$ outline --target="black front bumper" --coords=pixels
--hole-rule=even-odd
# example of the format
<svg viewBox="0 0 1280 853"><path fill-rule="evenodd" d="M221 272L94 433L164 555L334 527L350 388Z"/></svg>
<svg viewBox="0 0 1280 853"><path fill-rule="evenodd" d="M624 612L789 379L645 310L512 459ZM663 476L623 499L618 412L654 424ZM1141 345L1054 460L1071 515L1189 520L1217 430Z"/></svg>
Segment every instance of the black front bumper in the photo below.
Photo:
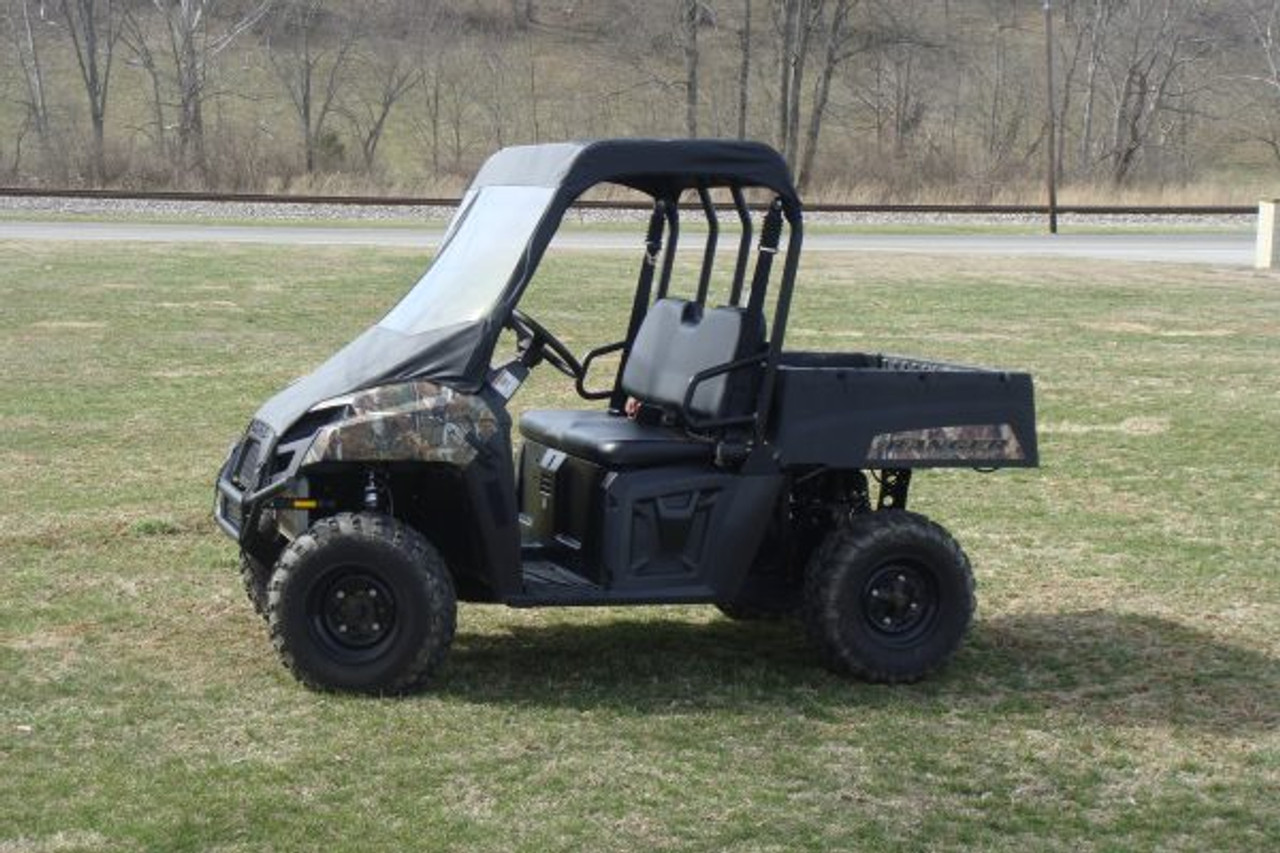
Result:
<svg viewBox="0 0 1280 853"><path fill-rule="evenodd" d="M274 451L275 438L270 429L260 422L254 421L240 441L234 446L221 467L216 485L214 511L215 520L225 534L243 544L247 531L254 527L249 522L263 502L283 491L288 483L287 477L262 485L267 464Z"/></svg>

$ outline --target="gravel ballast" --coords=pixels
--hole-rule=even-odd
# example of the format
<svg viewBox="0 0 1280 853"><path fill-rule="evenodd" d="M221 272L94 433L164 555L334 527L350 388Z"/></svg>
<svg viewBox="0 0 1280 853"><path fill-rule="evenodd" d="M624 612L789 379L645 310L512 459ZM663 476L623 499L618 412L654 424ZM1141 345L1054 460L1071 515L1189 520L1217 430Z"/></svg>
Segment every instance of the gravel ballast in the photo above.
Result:
<svg viewBox="0 0 1280 853"><path fill-rule="evenodd" d="M34 196L14 197L0 196L0 213L12 217L79 216L95 219L125 218L178 220L310 222L337 221L375 225L407 225L445 222L453 214L452 206L362 205L136 199L125 200ZM1046 223L1045 214L963 214L880 212L843 213L807 211L805 221L813 225L885 227L1040 226ZM1062 228L1149 227L1179 229L1238 229L1254 227L1255 215L1141 215L1137 214L1093 215L1060 214L1059 221ZM585 223L643 222L648 216L644 210L574 209L570 215L573 221Z"/></svg>

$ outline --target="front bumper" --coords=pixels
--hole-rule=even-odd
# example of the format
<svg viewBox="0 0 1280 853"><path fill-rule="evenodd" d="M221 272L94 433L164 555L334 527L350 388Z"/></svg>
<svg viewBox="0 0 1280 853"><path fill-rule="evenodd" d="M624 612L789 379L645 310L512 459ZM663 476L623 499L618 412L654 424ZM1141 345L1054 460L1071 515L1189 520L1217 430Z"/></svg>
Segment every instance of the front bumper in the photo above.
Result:
<svg viewBox="0 0 1280 853"><path fill-rule="evenodd" d="M243 544L247 532L253 528L252 520L264 502L284 491L291 478L287 475L274 477L263 486L264 474L275 451L275 438L268 427L255 420L241 439L230 451L220 470L215 490L214 517L218 526L231 538Z"/></svg>

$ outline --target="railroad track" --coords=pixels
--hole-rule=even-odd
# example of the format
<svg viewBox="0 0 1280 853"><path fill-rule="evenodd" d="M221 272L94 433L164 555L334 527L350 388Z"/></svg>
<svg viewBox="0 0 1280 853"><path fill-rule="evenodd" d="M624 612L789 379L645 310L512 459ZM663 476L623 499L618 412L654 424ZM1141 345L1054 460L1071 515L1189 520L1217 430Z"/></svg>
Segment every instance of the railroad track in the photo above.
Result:
<svg viewBox="0 0 1280 853"><path fill-rule="evenodd" d="M114 201L161 201L300 205L344 205L354 207L456 207L461 199L455 197L356 196L348 195L292 195L253 193L219 193L85 189L57 189L14 187L0 187L0 198L54 198ZM1049 213L1048 205L887 204L807 204L806 210L817 213L834 213L970 215L1023 216ZM1056 206L1058 214L1098 216L1239 216L1256 214L1257 206L1207 205L1175 205L1153 206L1116 205L1067 205ZM637 201L579 200L575 206L584 209L613 210L648 210L650 205Z"/></svg>

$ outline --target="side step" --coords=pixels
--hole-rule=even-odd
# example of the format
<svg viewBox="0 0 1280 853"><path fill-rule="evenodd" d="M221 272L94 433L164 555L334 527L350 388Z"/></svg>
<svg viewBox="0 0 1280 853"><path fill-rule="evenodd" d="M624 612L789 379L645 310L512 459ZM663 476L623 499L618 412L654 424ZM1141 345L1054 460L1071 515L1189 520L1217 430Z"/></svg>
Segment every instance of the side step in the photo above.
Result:
<svg viewBox="0 0 1280 853"><path fill-rule="evenodd" d="M525 560L522 572L524 592L508 599L506 603L513 607L561 606L597 606L643 604L689 604L710 603L715 601L710 589L702 585L660 586L642 589L614 590L607 589L554 562L537 558Z"/></svg>
<svg viewBox="0 0 1280 853"><path fill-rule="evenodd" d="M544 595L553 595L557 594L574 595L594 592L602 593L601 587L584 577L558 564L544 560L536 560L524 563L522 574L526 593L538 592Z"/></svg>

